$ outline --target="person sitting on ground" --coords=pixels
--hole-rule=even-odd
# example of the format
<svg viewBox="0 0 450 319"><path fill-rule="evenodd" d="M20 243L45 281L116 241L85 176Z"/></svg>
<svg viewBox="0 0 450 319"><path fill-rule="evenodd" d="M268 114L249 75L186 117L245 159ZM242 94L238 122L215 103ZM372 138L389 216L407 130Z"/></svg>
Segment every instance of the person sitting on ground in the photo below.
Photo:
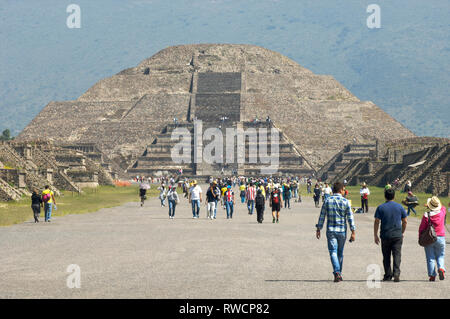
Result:
<svg viewBox="0 0 450 319"><path fill-rule="evenodd" d="M416 213L415 207L419 204L418 202L418 198L411 192L413 191L409 191L407 197L401 202L408 208L407 212L407 216L409 216L411 210L417 217L417 211Z"/></svg>

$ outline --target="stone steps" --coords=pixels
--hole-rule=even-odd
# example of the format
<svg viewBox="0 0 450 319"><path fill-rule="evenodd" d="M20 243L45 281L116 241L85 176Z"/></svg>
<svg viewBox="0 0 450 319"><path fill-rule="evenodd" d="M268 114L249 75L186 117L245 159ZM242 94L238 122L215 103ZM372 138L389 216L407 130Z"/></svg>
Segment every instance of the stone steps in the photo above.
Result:
<svg viewBox="0 0 450 319"><path fill-rule="evenodd" d="M22 196L22 193L18 190L8 184L7 182L0 178L0 197L2 200L9 201L11 200L16 201L20 200Z"/></svg>
<svg viewBox="0 0 450 319"><path fill-rule="evenodd" d="M206 93L229 92L241 92L241 73L230 72L222 73L202 72L198 73L197 92L200 93Z"/></svg>

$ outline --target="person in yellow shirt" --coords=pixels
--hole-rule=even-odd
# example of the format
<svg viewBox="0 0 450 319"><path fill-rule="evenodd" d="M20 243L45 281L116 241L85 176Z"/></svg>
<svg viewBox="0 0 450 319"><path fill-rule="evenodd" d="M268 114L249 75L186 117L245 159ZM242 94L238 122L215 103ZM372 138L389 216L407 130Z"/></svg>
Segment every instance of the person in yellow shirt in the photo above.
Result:
<svg viewBox="0 0 450 319"><path fill-rule="evenodd" d="M225 193L227 190L227 185L225 184L224 183L221 189L222 199L222 207L225 208L225 198L224 200Z"/></svg>
<svg viewBox="0 0 450 319"><path fill-rule="evenodd" d="M56 201L53 193L48 185L46 185L44 190L42 193L42 200L44 204L45 220L45 222L50 222L53 206L54 204L56 207Z"/></svg>
<svg viewBox="0 0 450 319"><path fill-rule="evenodd" d="M245 197L246 187L244 183L241 183L240 188L239 186L240 192L241 203L244 203L245 201Z"/></svg>
<svg viewBox="0 0 450 319"><path fill-rule="evenodd" d="M260 189L262 194L264 198L266 198L266 194L264 185L262 183L259 187L259 189Z"/></svg>

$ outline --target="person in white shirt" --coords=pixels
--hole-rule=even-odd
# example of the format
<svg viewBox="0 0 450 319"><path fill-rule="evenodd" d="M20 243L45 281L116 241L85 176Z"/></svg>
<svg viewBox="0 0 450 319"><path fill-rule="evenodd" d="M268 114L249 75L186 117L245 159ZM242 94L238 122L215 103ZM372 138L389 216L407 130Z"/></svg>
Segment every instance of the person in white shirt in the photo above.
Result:
<svg viewBox="0 0 450 319"><path fill-rule="evenodd" d="M202 189L197 185L197 181L195 180L194 179L193 184L194 185L190 188L189 195L189 202L190 202L192 206L193 218L199 218L200 205L202 201Z"/></svg>
<svg viewBox="0 0 450 319"><path fill-rule="evenodd" d="M326 201L332 194L332 190L328 183L326 183L324 189L323 187L324 201Z"/></svg>
<svg viewBox="0 0 450 319"><path fill-rule="evenodd" d="M159 198L161 202L161 207L164 207L165 205L166 192L166 188L164 183L162 183L160 187L157 188L160 192Z"/></svg>
<svg viewBox="0 0 450 319"><path fill-rule="evenodd" d="M177 192L176 190L176 186L174 186L170 185L169 188L167 195L167 197L169 205L169 217L170 219L174 219L176 206L179 201L179 197Z"/></svg>
<svg viewBox="0 0 450 319"><path fill-rule="evenodd" d="M361 199L361 206L363 213L368 213L369 208L368 205L368 196L370 195L370 191L367 186L365 182L364 182L361 187L360 191Z"/></svg>

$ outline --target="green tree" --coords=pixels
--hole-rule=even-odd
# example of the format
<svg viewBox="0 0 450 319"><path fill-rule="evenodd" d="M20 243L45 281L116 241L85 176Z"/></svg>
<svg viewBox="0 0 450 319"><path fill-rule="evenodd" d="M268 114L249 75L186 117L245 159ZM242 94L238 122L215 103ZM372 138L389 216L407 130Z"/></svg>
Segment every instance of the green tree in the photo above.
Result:
<svg viewBox="0 0 450 319"><path fill-rule="evenodd" d="M0 140L3 141L8 141L14 139L11 136L10 130L9 129L5 129L2 133L1 137L0 135Z"/></svg>

